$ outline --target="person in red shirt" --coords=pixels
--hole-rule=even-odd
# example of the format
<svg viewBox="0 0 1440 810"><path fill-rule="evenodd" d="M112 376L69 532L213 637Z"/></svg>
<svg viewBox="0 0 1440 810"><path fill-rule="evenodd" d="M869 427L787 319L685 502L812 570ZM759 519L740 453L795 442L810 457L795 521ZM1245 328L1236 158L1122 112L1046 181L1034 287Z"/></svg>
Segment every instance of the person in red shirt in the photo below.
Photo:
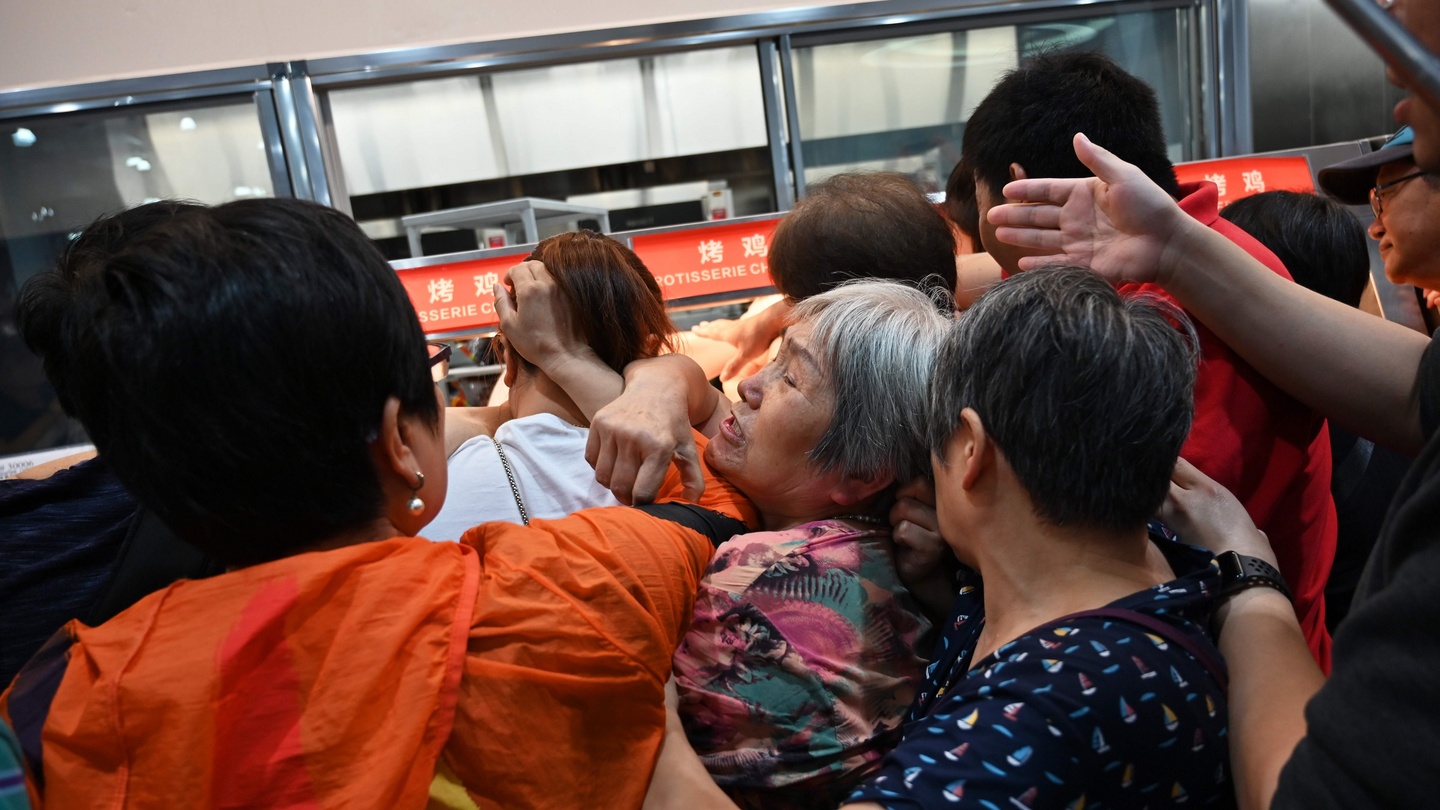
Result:
<svg viewBox="0 0 1440 810"><path fill-rule="evenodd" d="M1212 183L1178 184L1169 158L1154 90L1102 55L1085 53L1040 56L1005 76L975 110L966 125L962 160L973 167L982 243L1006 275L1021 271L1020 260L1043 252L1002 243L987 216L990 209L1006 201L1000 193L1007 182L1028 177L1085 177L1093 174L1075 156L1070 140L1081 130L1139 168L1171 196L1188 215L1240 247L1280 277L1291 279L1281 262L1255 239L1219 216L1217 188ZM1296 610L1313 656L1322 668L1328 668L1331 641L1325 625L1324 589L1335 554L1336 516L1330 489L1331 465L1328 433L1323 418L1273 385L1239 357L1210 330L1197 323L1202 362L1195 390L1195 421L1180 455L1237 496L1257 525L1271 537L1284 575L1294 589ZM1120 291L1174 300L1155 284L1122 284Z"/></svg>

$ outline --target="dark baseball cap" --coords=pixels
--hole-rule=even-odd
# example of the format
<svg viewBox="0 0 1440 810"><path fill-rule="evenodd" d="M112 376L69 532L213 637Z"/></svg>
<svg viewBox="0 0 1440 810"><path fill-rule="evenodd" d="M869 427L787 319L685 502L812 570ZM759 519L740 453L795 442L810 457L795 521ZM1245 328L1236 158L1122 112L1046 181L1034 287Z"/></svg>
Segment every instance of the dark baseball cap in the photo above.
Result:
<svg viewBox="0 0 1440 810"><path fill-rule="evenodd" d="M1368 203L1370 190L1375 186L1380 167L1399 160L1412 159L1414 134L1410 126L1405 126L1398 131L1380 148L1371 153L1324 168L1318 174L1319 184L1323 190L1345 204L1358 205Z"/></svg>

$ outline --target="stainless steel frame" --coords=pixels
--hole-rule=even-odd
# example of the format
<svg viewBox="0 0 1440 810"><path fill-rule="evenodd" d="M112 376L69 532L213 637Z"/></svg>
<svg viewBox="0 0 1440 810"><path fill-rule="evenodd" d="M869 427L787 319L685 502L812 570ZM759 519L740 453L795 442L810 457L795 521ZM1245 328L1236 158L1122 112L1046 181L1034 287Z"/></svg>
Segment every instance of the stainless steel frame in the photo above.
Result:
<svg viewBox="0 0 1440 810"><path fill-rule="evenodd" d="M1013 21L1168 8L1194 8L1197 22L1205 125L1202 155L1242 148L1249 141L1248 54L1243 37L1244 0L880 0L846 5L825 6L454 45L407 49L62 87L0 92L0 119L248 92L258 93L257 102L277 191L348 209L348 197L336 158L325 96L328 89L507 68L646 55L728 44L755 43L759 54L778 208L786 211L803 187L803 160L794 90L793 46L812 44L898 36L902 30L953 29L961 22L990 25Z"/></svg>

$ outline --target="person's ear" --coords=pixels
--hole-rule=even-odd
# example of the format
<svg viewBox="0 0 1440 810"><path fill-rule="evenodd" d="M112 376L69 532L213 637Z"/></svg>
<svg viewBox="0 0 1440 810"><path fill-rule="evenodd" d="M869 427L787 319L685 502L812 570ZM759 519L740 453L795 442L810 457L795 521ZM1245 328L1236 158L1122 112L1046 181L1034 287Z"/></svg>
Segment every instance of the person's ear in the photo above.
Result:
<svg viewBox="0 0 1440 810"><path fill-rule="evenodd" d="M1009 174L1011 182L1029 179L1024 167L1017 163L1011 163L1009 166Z"/></svg>
<svg viewBox="0 0 1440 810"><path fill-rule="evenodd" d="M964 408L960 415L960 426L953 437L948 458L951 463L962 463L960 479L961 488L967 490L974 489L984 474L993 469L995 462L995 445L989 437L977 412L970 408Z"/></svg>
<svg viewBox="0 0 1440 810"><path fill-rule="evenodd" d="M863 503L889 488L894 482L894 474L884 473L865 478L844 475L840 475L831 490L830 497L838 506L850 507Z"/></svg>
<svg viewBox="0 0 1440 810"><path fill-rule="evenodd" d="M400 531L413 534L423 526L422 513L427 511L424 506L425 482L422 467L413 448L416 438L415 431L422 429L415 421L402 415L400 400L394 396L387 398L382 410L382 416L375 440L371 444L372 461L380 480L387 518ZM412 508L412 501L418 498L422 504L419 513Z"/></svg>
<svg viewBox="0 0 1440 810"><path fill-rule="evenodd" d="M508 388L514 388L519 369L518 356L510 350L508 344L498 332L492 340L492 348L497 358L505 368L503 376L504 385Z"/></svg>

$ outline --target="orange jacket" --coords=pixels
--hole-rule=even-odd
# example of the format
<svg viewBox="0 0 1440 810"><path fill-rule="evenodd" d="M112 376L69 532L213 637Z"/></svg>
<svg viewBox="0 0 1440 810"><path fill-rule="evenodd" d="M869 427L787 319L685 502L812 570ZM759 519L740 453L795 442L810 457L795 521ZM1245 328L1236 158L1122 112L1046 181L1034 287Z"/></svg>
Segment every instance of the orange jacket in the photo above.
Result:
<svg viewBox="0 0 1440 810"><path fill-rule="evenodd" d="M479 807L639 807L664 733L663 688L712 546L701 534L625 507L591 510L561 520L477 526L459 544L401 538L294 556L204 580L177 582L96 629L72 622L32 661L0 700L0 711L21 736L38 805L59 808L196 807L424 807L441 757ZM730 487L709 476L704 505L755 524L753 508Z"/></svg>

